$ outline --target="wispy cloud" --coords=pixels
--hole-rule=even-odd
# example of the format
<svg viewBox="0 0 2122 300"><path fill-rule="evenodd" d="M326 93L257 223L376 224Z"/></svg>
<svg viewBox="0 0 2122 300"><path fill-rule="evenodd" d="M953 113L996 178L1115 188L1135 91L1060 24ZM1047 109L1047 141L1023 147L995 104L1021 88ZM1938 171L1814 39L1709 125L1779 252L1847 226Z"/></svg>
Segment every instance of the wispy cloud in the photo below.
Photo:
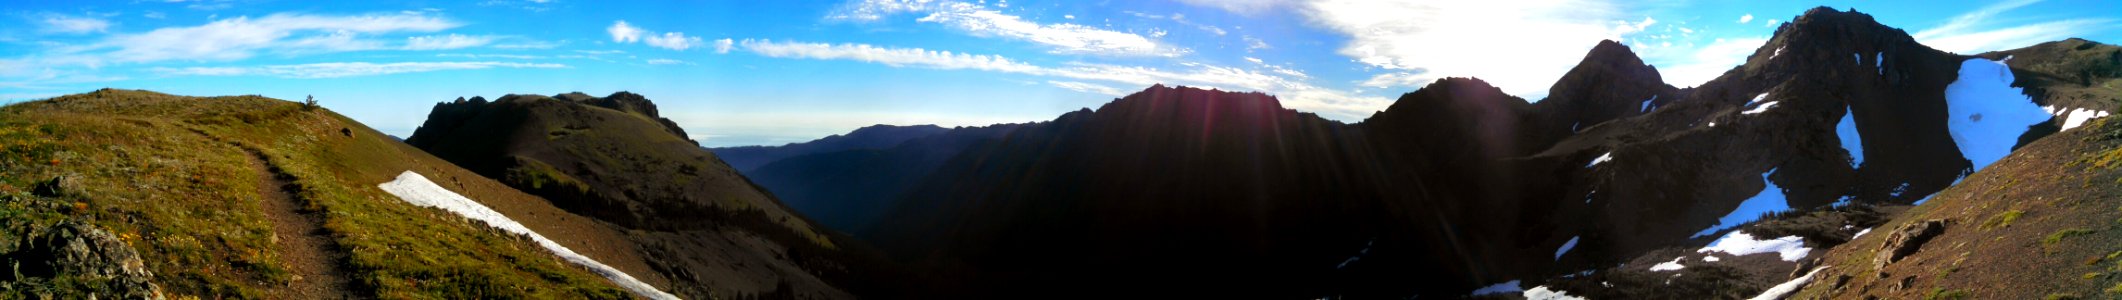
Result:
<svg viewBox="0 0 2122 300"><path fill-rule="evenodd" d="M403 48L407 50L432 50L455 49L482 46L492 43L496 38L489 36L470 36L458 34L451 34L439 36L417 36L408 38L406 44Z"/></svg>
<svg viewBox="0 0 2122 300"><path fill-rule="evenodd" d="M1543 94L1552 83L1576 64L1583 54L1602 39L1620 40L1657 22L1653 18L1629 23L1609 3L1582 0L1397 2L1357 0L1320 0L1300 10L1315 24L1350 38L1337 52L1361 63L1384 70L1365 84L1374 87L1393 87L1418 85L1444 77L1479 77L1513 94L1528 96Z"/></svg>
<svg viewBox="0 0 2122 300"><path fill-rule="evenodd" d="M310 79L384 75L405 73L498 68L567 68L567 65L551 63L481 62L408 62L386 63L351 62L231 67L209 67L155 68L150 70L160 73L171 75L216 76L263 76Z"/></svg>
<svg viewBox="0 0 2122 300"><path fill-rule="evenodd" d="M644 61L651 65L694 65L694 63L689 62L681 60L671 59L651 59Z"/></svg>
<svg viewBox="0 0 2122 300"><path fill-rule="evenodd" d="M45 14L38 20L41 26L40 31L47 33L72 34L97 33L106 31L112 24L109 20L87 16L78 16L58 14Z"/></svg>
<svg viewBox="0 0 2122 300"><path fill-rule="evenodd" d="M634 26L621 19L605 29L615 43L631 43L639 41L653 47L682 51L698 46L703 45L702 38L687 36L682 32L666 32L659 34Z"/></svg>
<svg viewBox="0 0 2122 300"><path fill-rule="evenodd" d="M1095 84L1071 81L1047 81L1047 83L1060 88L1081 92L1095 94L1113 96L1125 96L1128 92L1120 89L1108 86Z"/></svg>
<svg viewBox="0 0 2122 300"><path fill-rule="evenodd" d="M1673 53L1674 57L1665 60L1667 64L1658 67L1661 77L1669 84L1682 87L1697 86L1710 80L1744 63L1747 57L1767 43L1769 37L1741 37L1737 38L1721 38L1701 47L1682 49L1676 49L1685 52Z"/></svg>
<svg viewBox="0 0 2122 300"><path fill-rule="evenodd" d="M745 50L765 57L829 60L850 60L882 64L892 66L907 66L938 69L969 69L1018 73L1037 73L1038 67L993 55L978 55L929 50L918 48L891 48L852 43L834 44L794 42L781 42L748 39L738 43Z"/></svg>
<svg viewBox="0 0 2122 300"><path fill-rule="evenodd" d="M768 41L748 39L737 43L745 51L767 57L806 59L860 61L898 67L959 70L974 70L1029 75L1081 81L1095 81L1140 86L1147 86L1160 83L1244 91L1248 90L1279 94L1287 107L1318 113L1346 120L1360 119L1390 104L1389 99L1353 95L1342 91L1320 87L1304 82L1302 77L1292 77L1283 72L1212 65L1199 63L1181 63L1178 70L1151 67L1075 62L1059 66L1042 66L1016 61L997 55L957 53L916 48L898 48L849 43L837 44ZM1288 73L1303 74L1290 69Z"/></svg>
<svg viewBox="0 0 2122 300"><path fill-rule="evenodd" d="M1026 41L1047 46L1057 53L1135 56L1180 56L1191 50L1161 44L1148 37L1139 34L1109 30L1071 23L1039 23L984 7L980 4L952 1L906 0L856 0L828 16L829 20L868 22L903 13L928 13L915 21L945 25L975 36L1005 38Z"/></svg>
<svg viewBox="0 0 2122 300"><path fill-rule="evenodd" d="M1216 8L1242 15L1254 15L1294 5L1299 2L1295 0L1179 0L1179 2L1195 6Z"/></svg>
<svg viewBox="0 0 2122 300"><path fill-rule="evenodd" d="M1751 22L1754 18L1754 16L1750 14L1745 14L1740 17L1737 22L1742 24Z"/></svg>
<svg viewBox="0 0 2122 300"><path fill-rule="evenodd" d="M221 20L198 26L161 28L142 33L114 35L102 41L84 46L61 48L53 54L54 58L95 66L108 62L147 62L177 60L225 61L251 57L262 51L309 52L336 52L380 49L382 42L364 38L369 35L405 32L433 32L461 26L457 22L435 16L407 13L341 16L297 14L274 14L259 18L239 17Z"/></svg>
<svg viewBox="0 0 2122 300"><path fill-rule="evenodd" d="M1998 25L1996 15L2040 2L2040 0L2016 0L1997 3L1957 16L1942 25L1917 32L1914 37L1923 44L1945 51L1968 54L2030 46L2037 43L2058 40L2087 33L2114 28L2114 19L2065 19L2013 26Z"/></svg>

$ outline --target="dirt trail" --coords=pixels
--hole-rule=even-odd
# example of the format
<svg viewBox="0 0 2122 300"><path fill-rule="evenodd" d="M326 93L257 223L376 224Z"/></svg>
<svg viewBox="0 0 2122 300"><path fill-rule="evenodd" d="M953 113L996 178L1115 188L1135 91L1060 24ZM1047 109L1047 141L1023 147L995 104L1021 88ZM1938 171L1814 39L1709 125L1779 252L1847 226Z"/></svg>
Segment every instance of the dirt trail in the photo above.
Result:
<svg viewBox="0 0 2122 300"><path fill-rule="evenodd" d="M264 198L261 205L273 226L282 265L291 276L291 281L288 286L275 289L271 298L282 299L329 299L350 297L346 272L339 262L344 260L346 255L338 251L335 243L322 228L322 218L312 212L303 211L295 193L300 187L292 182L293 177L272 166L262 152L245 148L251 158L251 164L258 178L260 195Z"/></svg>

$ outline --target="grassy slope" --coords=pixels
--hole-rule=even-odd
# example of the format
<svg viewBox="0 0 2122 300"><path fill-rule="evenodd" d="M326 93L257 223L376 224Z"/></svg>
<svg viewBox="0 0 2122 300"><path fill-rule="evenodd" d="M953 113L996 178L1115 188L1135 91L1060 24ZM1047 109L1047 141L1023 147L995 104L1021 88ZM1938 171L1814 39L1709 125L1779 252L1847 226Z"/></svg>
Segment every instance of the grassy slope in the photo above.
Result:
<svg viewBox="0 0 2122 300"><path fill-rule="evenodd" d="M2107 118L2030 144L1882 226L1824 256L1822 265L1831 267L1794 298L1803 299L1820 297L1855 298L1865 295L1893 299L1964 296L1973 299L2026 299L2065 295L2086 299L2122 296L2122 285L2115 284L2122 275L2122 218L2122 166L2122 121ZM1943 234L1924 244L1916 253L1879 271L1872 268L1872 260L1894 228L1935 218L1950 222ZM1835 282L1843 275L1851 279L1837 290Z"/></svg>
<svg viewBox="0 0 2122 300"><path fill-rule="evenodd" d="M237 144L262 151L305 188L299 194L307 208L322 212L327 231L350 257L345 261L355 292L385 298L617 298L626 296L602 279L561 262L530 243L440 211L410 206L374 187L405 170L417 170L447 187L461 178L478 186L499 186L397 142L340 115L321 110L304 110L301 104L254 96L194 98L139 91L104 90L0 107L0 191L15 199L0 207L6 239L19 239L18 233L66 219L86 220L118 235L139 251L166 291L177 296L256 298L268 296L273 287L289 281L273 247L270 224L262 217L255 178ZM58 198L35 197L21 191L32 183L63 174L75 188ZM457 181L457 191L490 203L498 191L467 189Z"/></svg>

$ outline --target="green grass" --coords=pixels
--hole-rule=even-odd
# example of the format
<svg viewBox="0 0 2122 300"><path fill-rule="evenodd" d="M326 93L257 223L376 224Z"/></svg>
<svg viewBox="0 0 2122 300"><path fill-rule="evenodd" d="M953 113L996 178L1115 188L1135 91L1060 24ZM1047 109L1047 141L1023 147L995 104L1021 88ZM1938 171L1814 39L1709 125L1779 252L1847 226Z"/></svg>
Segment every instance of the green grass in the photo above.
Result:
<svg viewBox="0 0 2122 300"><path fill-rule="evenodd" d="M1985 230L2001 227L2008 227L2024 213L2023 211L2014 209L1994 215L1983 223L1980 227Z"/></svg>
<svg viewBox="0 0 2122 300"><path fill-rule="evenodd" d="M2093 233L2093 230L2084 228L2066 228L2050 234L2045 237L2042 241L2043 246L2052 246L2059 243L2066 238L2085 235Z"/></svg>
<svg viewBox="0 0 2122 300"><path fill-rule="evenodd" d="M246 152L232 144L255 148L293 177L305 208L321 212L324 228L349 257L343 263L356 293L382 298L623 298L628 296L594 275L561 262L526 240L438 210L411 206L373 186L407 170L439 163L404 152L410 149L327 109L304 109L302 104L254 96L194 98L139 91L101 90L95 92L0 107L0 190L10 199L0 206L0 239L18 237L24 230L68 219L84 221L118 235L140 252L159 285L173 297L256 299L290 280L271 240L271 223L264 219L256 176ZM24 197L22 189L37 180L62 175L78 181L79 188L61 197ZM61 296L85 291L58 287ZM339 133L346 127L358 133L348 138Z"/></svg>
<svg viewBox="0 0 2122 300"><path fill-rule="evenodd" d="M1965 290L1956 289L1952 290L1948 290L1941 288L1934 288L1931 292L1924 297L1924 299L1929 300L1956 299L1968 299L1971 297L1971 293Z"/></svg>

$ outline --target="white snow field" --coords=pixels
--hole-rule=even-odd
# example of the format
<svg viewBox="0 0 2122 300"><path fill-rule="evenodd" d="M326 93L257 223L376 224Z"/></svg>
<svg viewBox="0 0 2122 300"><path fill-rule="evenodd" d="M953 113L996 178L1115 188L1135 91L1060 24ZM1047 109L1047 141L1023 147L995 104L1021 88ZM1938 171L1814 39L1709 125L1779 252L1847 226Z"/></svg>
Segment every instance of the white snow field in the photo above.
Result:
<svg viewBox="0 0 2122 300"><path fill-rule="evenodd" d="M1774 300L1781 299L1788 294L1796 291L1808 283L1818 272L1828 267L1818 267L1803 276L1792 279L1790 281L1777 285L1750 299L1753 300Z"/></svg>
<svg viewBox="0 0 2122 300"><path fill-rule="evenodd" d="M1846 112L1836 126L1836 133L1843 147L1852 156L1851 168L1858 168L1864 160L1862 140L1861 136L1857 129L1854 121L1855 117L1852 110L1846 108Z"/></svg>
<svg viewBox="0 0 2122 300"><path fill-rule="evenodd" d="M1596 158L1585 167L1587 168L1591 168L1602 163L1612 160L1612 152L1607 152Z"/></svg>
<svg viewBox="0 0 2122 300"><path fill-rule="evenodd" d="M1804 258L1812 249L1804 246L1803 239L1797 236L1789 236L1765 240L1759 240L1744 231L1735 231L1718 239L1706 247L1699 249L1697 253L1722 252L1736 256L1741 256L1773 252L1778 253L1781 259L1785 261L1795 261Z"/></svg>
<svg viewBox="0 0 2122 300"><path fill-rule="evenodd" d="M583 266L611 281L616 285L629 290L640 296L651 299L680 299L674 295L663 292L623 272L575 252L529 229L523 225L479 203L437 185L421 175L407 170L394 180L377 185L383 190L417 206L438 208L467 218L484 222L490 226L510 232L525 235L566 261Z"/></svg>
<svg viewBox="0 0 2122 300"><path fill-rule="evenodd" d="M2018 88L2011 87L2014 78L2005 62L1974 58L1963 61L1957 80L1946 88L1949 132L1965 157L1972 162L1973 169L1977 171L2009 154L2018 139L2032 125L2050 120L2051 116L2046 113Z"/></svg>
<svg viewBox="0 0 2122 300"><path fill-rule="evenodd" d="M1544 286L1539 286L1525 291L1521 295L1529 300L1586 300L1586 298L1567 295L1564 291L1558 290L1551 290Z"/></svg>
<svg viewBox="0 0 2122 300"><path fill-rule="evenodd" d="M1684 260L1685 256L1677 257L1672 261L1661 263L1654 265L1647 270L1655 272L1670 271L1677 271L1685 268L1685 266L1679 263Z"/></svg>
<svg viewBox="0 0 2122 300"><path fill-rule="evenodd" d="M1691 238L1711 235L1720 230L1725 229L1758 219L1763 213L1786 210L1790 208L1783 190L1767 177L1776 170L1772 169L1761 175L1766 186L1754 196L1742 202L1739 207L1719 219L1718 223L1691 236Z"/></svg>

